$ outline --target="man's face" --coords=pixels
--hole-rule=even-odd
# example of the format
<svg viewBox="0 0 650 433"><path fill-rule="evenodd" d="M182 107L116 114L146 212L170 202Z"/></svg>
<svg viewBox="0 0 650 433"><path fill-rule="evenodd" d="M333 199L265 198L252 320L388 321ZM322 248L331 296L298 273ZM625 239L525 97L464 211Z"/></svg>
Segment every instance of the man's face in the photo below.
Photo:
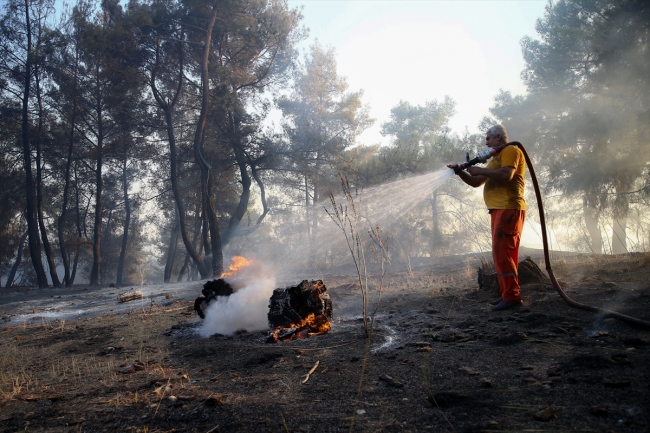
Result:
<svg viewBox="0 0 650 433"><path fill-rule="evenodd" d="M486 146L493 148L497 147L500 143L500 138L502 138L498 134L494 136L487 132L486 137Z"/></svg>

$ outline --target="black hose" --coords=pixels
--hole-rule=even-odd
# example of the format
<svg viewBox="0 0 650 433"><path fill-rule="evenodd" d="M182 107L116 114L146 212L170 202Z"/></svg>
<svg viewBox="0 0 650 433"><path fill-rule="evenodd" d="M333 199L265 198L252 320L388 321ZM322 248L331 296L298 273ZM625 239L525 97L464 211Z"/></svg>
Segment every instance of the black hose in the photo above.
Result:
<svg viewBox="0 0 650 433"><path fill-rule="evenodd" d="M545 219L540 190L535 172L531 161L523 145L519 142L511 142L508 144L515 145L520 148L524 155L526 163L529 169L536 196L539 212L546 269L553 285L560 296L571 306L580 309L601 314L604 317L612 317L628 323L648 328L650 328L650 321L643 320L626 315L613 311L580 303L570 298L564 291L555 277L551 268Z"/></svg>

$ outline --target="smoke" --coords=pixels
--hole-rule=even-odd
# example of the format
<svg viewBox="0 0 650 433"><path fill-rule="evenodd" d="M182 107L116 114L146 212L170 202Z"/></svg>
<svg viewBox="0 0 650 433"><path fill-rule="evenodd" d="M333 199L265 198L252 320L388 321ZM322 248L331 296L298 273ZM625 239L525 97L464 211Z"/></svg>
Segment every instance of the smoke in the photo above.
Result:
<svg viewBox="0 0 650 433"><path fill-rule="evenodd" d="M254 331L268 329L267 317L269 300L276 285L276 278L271 266L261 260L254 260L252 264L239 270L237 276L224 278L233 287L234 293L228 297L219 297L210 303L198 334L204 337L208 337L216 333L230 335L239 330Z"/></svg>

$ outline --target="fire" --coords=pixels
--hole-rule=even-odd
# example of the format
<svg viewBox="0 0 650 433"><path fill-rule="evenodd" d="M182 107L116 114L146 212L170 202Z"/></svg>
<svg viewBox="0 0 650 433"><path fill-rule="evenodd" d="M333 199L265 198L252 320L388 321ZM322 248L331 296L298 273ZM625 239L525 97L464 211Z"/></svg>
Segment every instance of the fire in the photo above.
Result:
<svg viewBox="0 0 650 433"><path fill-rule="evenodd" d="M236 275L237 271L252 264L254 262L242 256L234 256L229 267L227 271L222 272L220 278L232 276Z"/></svg>
<svg viewBox="0 0 650 433"><path fill-rule="evenodd" d="M290 341L298 338L303 339L309 336L327 333L331 328L331 323L325 315L320 315L316 316L314 313L310 313L309 315L297 323L293 323L290 327L286 327L280 326L274 329L272 334L269 339L276 342L285 341Z"/></svg>

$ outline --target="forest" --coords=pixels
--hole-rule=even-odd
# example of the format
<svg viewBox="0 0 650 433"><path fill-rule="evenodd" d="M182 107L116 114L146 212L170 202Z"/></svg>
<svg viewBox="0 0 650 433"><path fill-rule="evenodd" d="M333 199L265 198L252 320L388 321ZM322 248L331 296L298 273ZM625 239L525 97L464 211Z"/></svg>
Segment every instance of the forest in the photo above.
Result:
<svg viewBox="0 0 650 433"><path fill-rule="evenodd" d="M342 178L356 191L377 190L396 181L408 180L402 195L422 198L394 223L382 227L393 260L489 250L488 217L481 199L454 178L434 191L410 191L408 179L432 172L484 148L484 130L499 122L506 126L512 139L525 144L542 184L549 227L556 241L552 248L596 254L620 254L650 249L650 4L642 0L566 0L549 3L533 34L521 40L526 95L501 91L475 133L460 134L451 131L448 120L456 113L453 95L419 105L400 100L381 127L383 135L392 139L389 147L359 142L358 136L373 123L361 89L351 89L337 70L336 51L315 41L302 55L299 46L309 37L300 12L281 0L81 0L65 8L53 0L5 0L0 13L0 274L2 286L124 285L205 279L220 275L230 255L268 250L280 261L283 251L305 249L300 259L317 267L332 266L345 255L323 237L321 210L340 192ZM531 195L529 220L537 220Z"/></svg>

